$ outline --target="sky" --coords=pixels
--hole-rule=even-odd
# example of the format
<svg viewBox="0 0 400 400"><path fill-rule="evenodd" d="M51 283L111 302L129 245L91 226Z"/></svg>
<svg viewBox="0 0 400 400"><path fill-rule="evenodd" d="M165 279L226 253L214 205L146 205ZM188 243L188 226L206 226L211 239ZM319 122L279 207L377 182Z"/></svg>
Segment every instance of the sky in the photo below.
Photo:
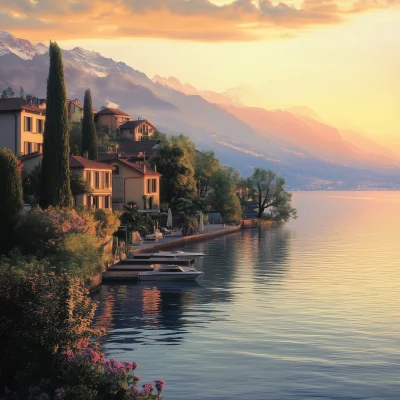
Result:
<svg viewBox="0 0 400 400"><path fill-rule="evenodd" d="M125 63L149 75L173 76L198 88L220 92L240 84L250 85L258 95L246 98L247 104L269 108L310 107L326 121L341 127L353 127L400 152L400 0L284 0L280 2L265 0L113 0L66 0L62 2L50 0L0 0L0 25L2 29L35 42L55 40L64 48L79 46Z"/></svg>

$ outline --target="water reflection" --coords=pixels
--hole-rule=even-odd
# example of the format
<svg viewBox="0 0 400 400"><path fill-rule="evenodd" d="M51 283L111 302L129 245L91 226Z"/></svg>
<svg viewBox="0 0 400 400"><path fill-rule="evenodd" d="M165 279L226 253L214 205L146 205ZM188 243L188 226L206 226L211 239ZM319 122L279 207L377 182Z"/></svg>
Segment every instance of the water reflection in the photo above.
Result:
<svg viewBox="0 0 400 400"><path fill-rule="evenodd" d="M252 269L255 286L262 286L264 291L266 285L271 285L280 281L287 267L286 263L290 232L282 229L260 229L229 236L195 246L196 251L204 251L206 256L198 260L196 268L204 272L204 278L196 282L167 282L131 284L113 284L105 285L92 297L100 303L96 313L96 327L104 329L106 333L101 342L121 351L135 349L137 345L174 345L182 343L191 328L200 326L206 328L208 324L217 321L223 321L227 316L221 304L228 304L244 294L248 288L246 281L242 281L243 268ZM261 242L260 251L254 252L255 242Z"/></svg>
<svg viewBox="0 0 400 400"><path fill-rule="evenodd" d="M103 340L107 355L123 360L137 360L140 364L140 374L144 381L159 377L167 381L165 399L187 400L189 389L191 400L274 400L365 399L398 400L400 391L398 377L400 369L400 299L398 295L400 275L400 234L399 193L384 193L350 194L332 197L332 193L295 193L294 198L300 218L280 228L246 231L208 242L188 245L186 249L206 253L196 266L205 273L197 285L106 285L96 297L101 300L96 317L97 324L108 331Z"/></svg>

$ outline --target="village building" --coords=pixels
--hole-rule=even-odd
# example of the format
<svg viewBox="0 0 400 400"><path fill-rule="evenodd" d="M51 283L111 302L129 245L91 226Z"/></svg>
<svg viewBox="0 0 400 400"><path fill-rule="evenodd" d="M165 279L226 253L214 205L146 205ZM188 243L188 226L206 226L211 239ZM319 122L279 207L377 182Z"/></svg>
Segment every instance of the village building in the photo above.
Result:
<svg viewBox="0 0 400 400"><path fill-rule="evenodd" d="M152 137L154 132L155 128L148 120L143 120L140 119L128 121L121 125L120 125L119 129L123 138L129 139L135 141L147 140Z"/></svg>
<svg viewBox="0 0 400 400"><path fill-rule="evenodd" d="M94 122L101 127L107 128L109 130L116 131L122 125L126 122L132 120L132 119L128 114L123 111L116 108L105 108L94 114Z"/></svg>
<svg viewBox="0 0 400 400"><path fill-rule="evenodd" d="M77 99L73 100L67 100L68 116L69 121L72 122L80 122L83 118L83 105L79 103L80 102Z"/></svg>
<svg viewBox="0 0 400 400"><path fill-rule="evenodd" d="M113 208L122 210L124 205L134 205L138 211L148 211L159 212L160 206L160 180L161 174L150 168L144 165L129 161L126 159L117 158L109 161L109 165L113 166L112 187L113 185Z"/></svg>
<svg viewBox="0 0 400 400"><path fill-rule="evenodd" d="M91 160L78 156L70 156L69 160L70 172L78 175L88 182L93 191L92 195L79 195L75 196L75 205L80 206L94 206L103 209L103 208L110 209L112 206L112 174L114 166ZM42 152L37 152L19 157L19 159L23 164L23 169L25 173L29 174L35 167L41 163L43 156Z"/></svg>
<svg viewBox="0 0 400 400"><path fill-rule="evenodd" d="M0 148L6 147L12 151L18 156L33 153L42 150L43 144L43 137L45 122L45 117L46 109L45 100L33 97L28 99L18 98L6 98L0 99Z"/></svg>

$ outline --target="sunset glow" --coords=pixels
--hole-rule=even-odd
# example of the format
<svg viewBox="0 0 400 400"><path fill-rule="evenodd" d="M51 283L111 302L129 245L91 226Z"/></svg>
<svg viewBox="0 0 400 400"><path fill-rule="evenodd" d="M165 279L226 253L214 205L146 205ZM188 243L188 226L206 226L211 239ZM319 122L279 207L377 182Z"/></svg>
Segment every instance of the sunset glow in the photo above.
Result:
<svg viewBox="0 0 400 400"><path fill-rule="evenodd" d="M400 54L394 50L400 48L400 1L296 1L280 3L271 1L230 0L198 1L118 1L112 6L104 0L90 0L75 2L53 2L36 0L28 2L0 2L0 20L2 29L36 42L55 40L64 48L82 47L126 63L148 75L174 76L184 83L189 83L200 89L220 92L240 84L250 85L258 95L246 100L247 105L261 106L272 109L305 106L312 108L321 118L340 127L353 127L400 152L398 98L400 87Z"/></svg>

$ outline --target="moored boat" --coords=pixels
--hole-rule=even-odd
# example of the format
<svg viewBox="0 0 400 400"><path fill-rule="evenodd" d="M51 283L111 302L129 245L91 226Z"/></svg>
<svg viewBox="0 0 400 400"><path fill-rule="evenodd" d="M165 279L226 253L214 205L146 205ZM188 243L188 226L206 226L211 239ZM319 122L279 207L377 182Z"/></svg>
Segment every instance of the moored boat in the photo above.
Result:
<svg viewBox="0 0 400 400"><path fill-rule="evenodd" d="M168 281L172 280L187 281L187 280L191 281L196 280L199 276L203 275L203 272L195 270L193 267L182 267L178 265L168 265L155 268L151 271L139 272L138 277L139 281Z"/></svg>

